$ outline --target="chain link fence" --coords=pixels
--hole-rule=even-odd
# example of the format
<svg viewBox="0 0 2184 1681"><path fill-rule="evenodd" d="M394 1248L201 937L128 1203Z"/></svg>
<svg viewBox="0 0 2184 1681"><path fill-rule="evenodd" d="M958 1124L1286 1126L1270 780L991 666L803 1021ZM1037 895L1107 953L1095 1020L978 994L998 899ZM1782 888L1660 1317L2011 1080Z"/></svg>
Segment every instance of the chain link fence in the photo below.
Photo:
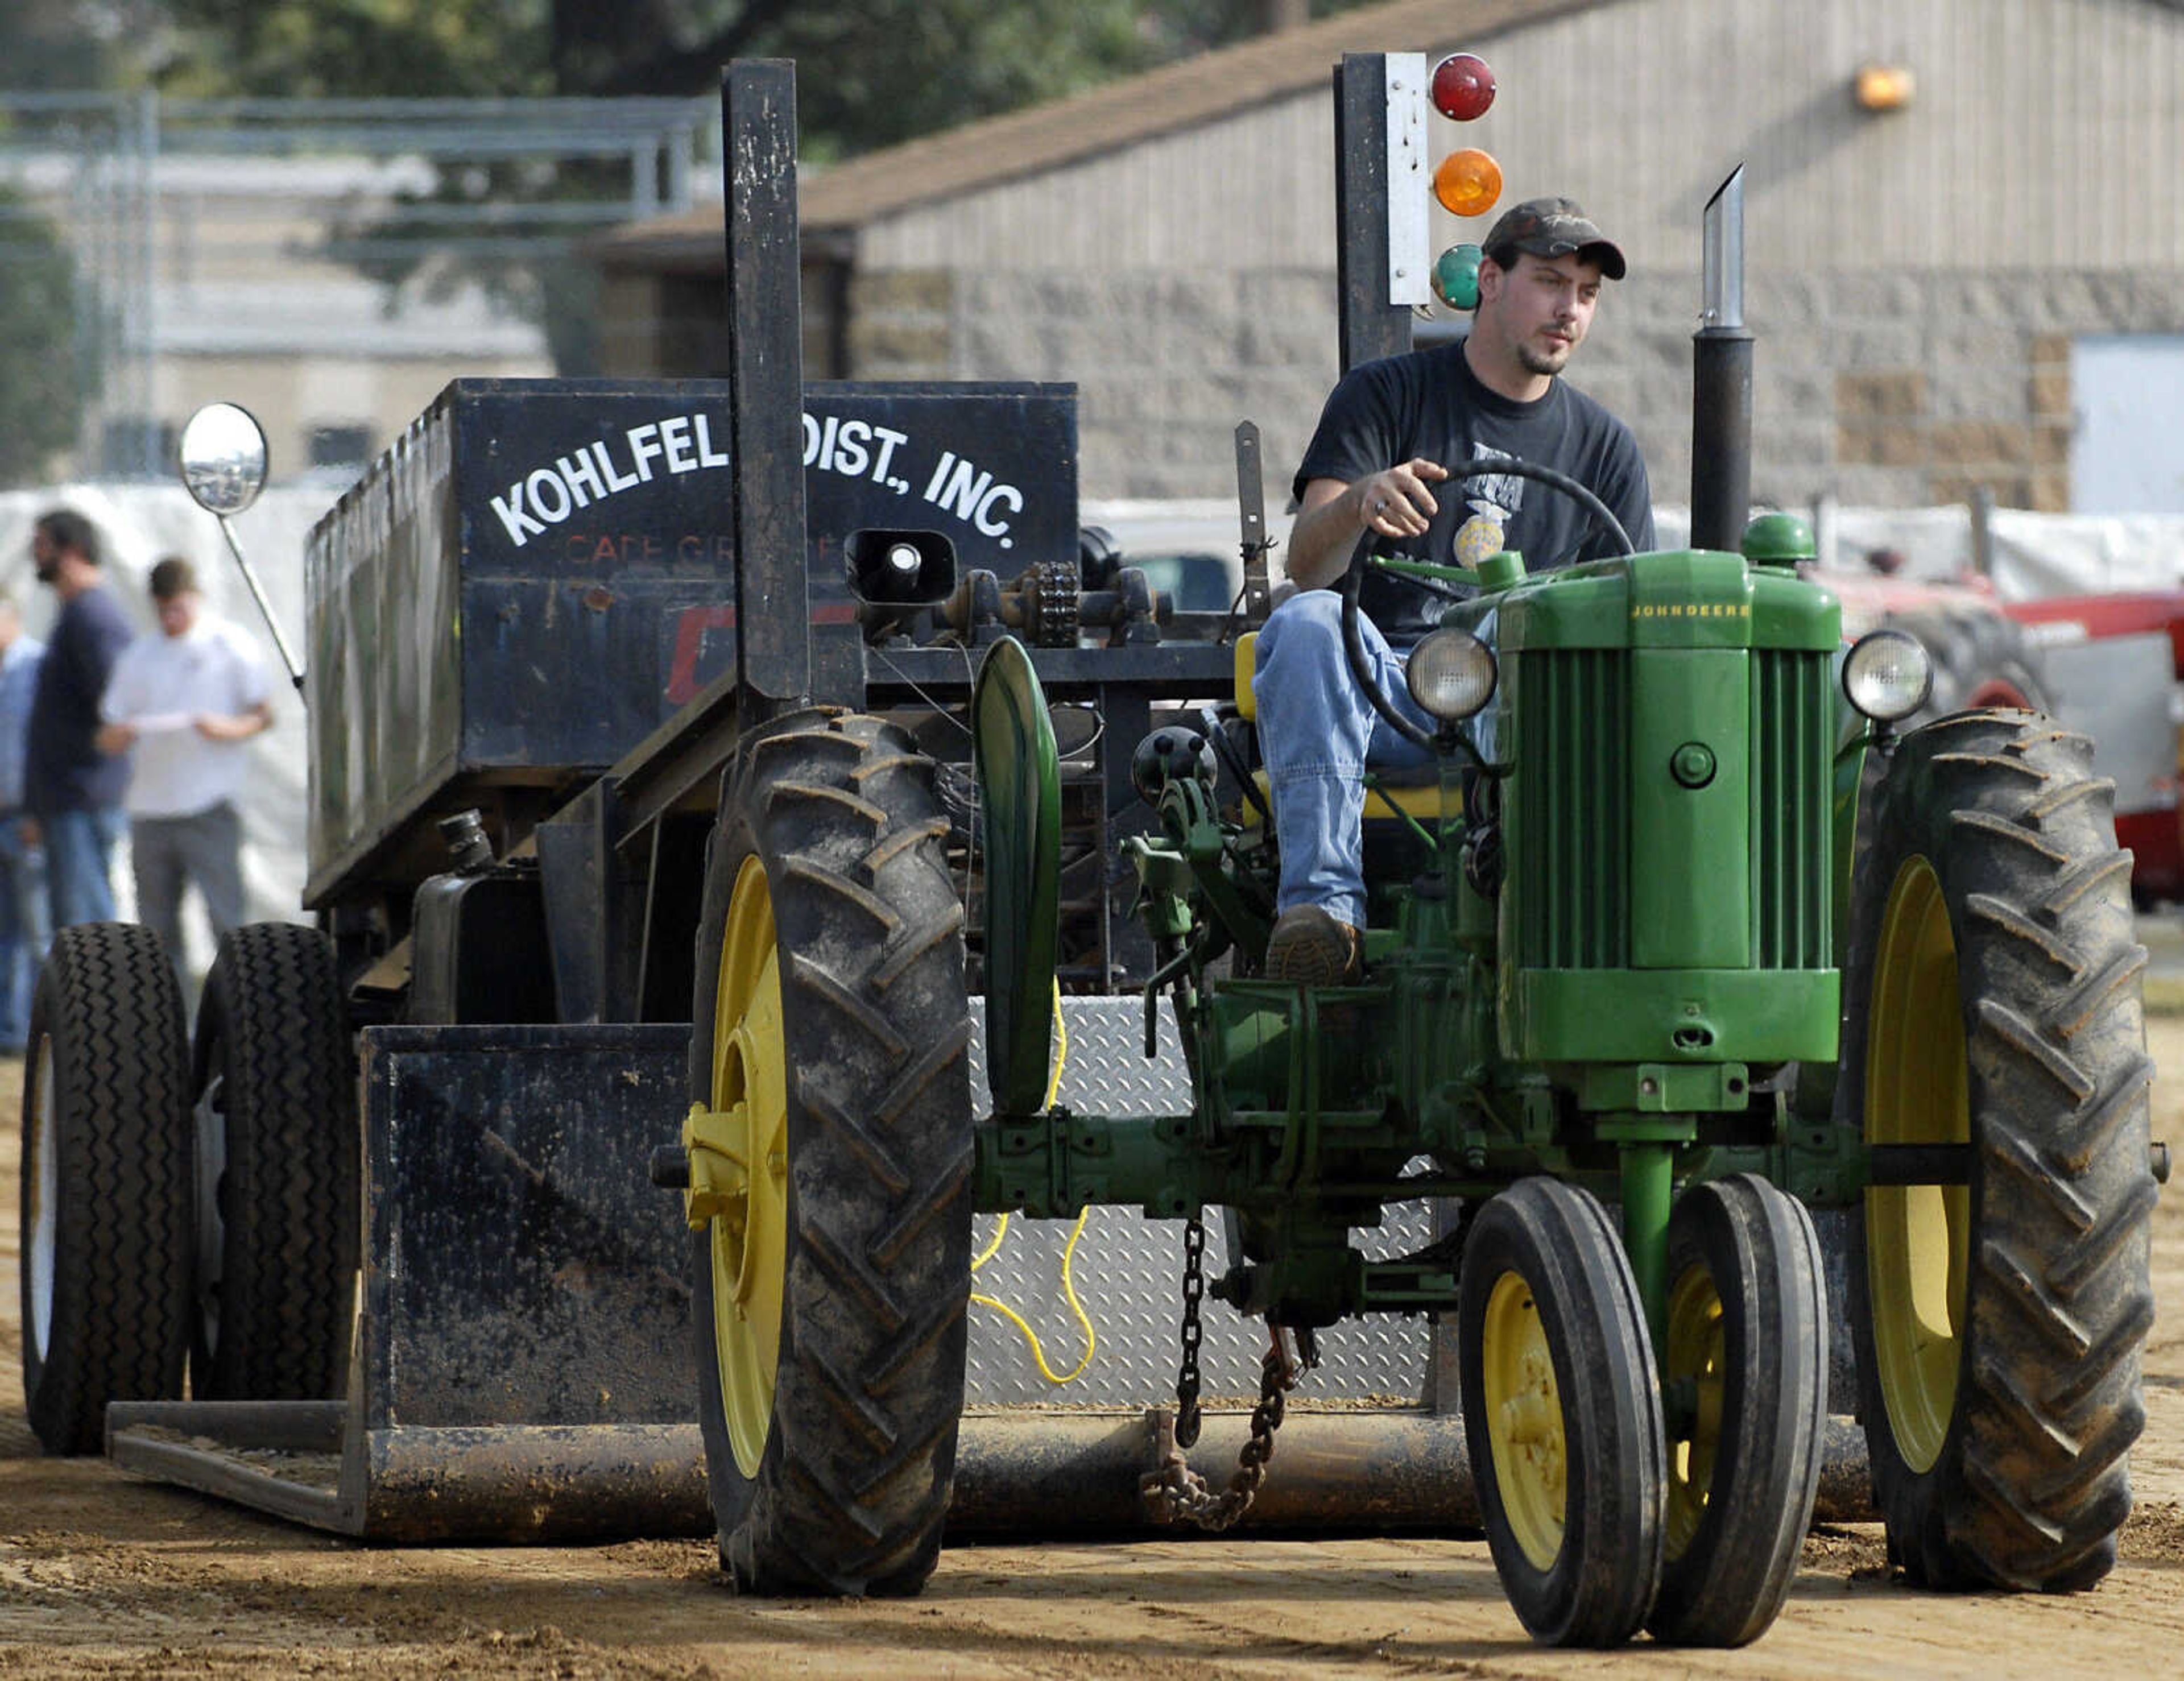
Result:
<svg viewBox="0 0 2184 1681"><path fill-rule="evenodd" d="M457 373L579 375L596 371L596 274L584 242L602 230L718 196L717 109L712 99L167 99L148 93L0 92L0 271L62 248L74 268L74 317L68 338L85 404L75 450L55 474L153 479L170 472L174 430L198 400L225 394L262 409L278 461L338 475L382 445L439 382Z"/></svg>

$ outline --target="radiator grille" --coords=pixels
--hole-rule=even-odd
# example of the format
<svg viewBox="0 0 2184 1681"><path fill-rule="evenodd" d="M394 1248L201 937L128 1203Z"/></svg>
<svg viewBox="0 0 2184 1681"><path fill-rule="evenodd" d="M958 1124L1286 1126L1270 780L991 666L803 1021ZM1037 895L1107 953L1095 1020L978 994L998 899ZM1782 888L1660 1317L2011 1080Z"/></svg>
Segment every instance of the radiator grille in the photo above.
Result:
<svg viewBox="0 0 2184 1681"><path fill-rule="evenodd" d="M1752 897L1758 921L1757 959L1762 968L1815 969L1829 967L1830 900L1831 705L1829 655L1812 651L1756 649L1752 732L1754 859Z"/></svg>
<svg viewBox="0 0 2184 1681"><path fill-rule="evenodd" d="M1629 839L1628 781L1628 654L1620 649L1567 649L1527 654L1525 718L1527 775L1518 779L1519 828L1528 855L1521 876L1527 889L1519 912L1518 960L1524 966L1554 969L1620 967L1627 960Z"/></svg>
<svg viewBox="0 0 2184 1681"><path fill-rule="evenodd" d="M1518 962L1528 968L1620 968L1629 961L1628 655L1620 650L1574 649L1527 654L1524 719L1528 771L1516 793L1520 830L1527 855L1518 921ZM1762 968L1820 969L1830 966L1830 704L1829 656L1814 651L1755 649L1752 697L1752 891L1758 963Z"/></svg>

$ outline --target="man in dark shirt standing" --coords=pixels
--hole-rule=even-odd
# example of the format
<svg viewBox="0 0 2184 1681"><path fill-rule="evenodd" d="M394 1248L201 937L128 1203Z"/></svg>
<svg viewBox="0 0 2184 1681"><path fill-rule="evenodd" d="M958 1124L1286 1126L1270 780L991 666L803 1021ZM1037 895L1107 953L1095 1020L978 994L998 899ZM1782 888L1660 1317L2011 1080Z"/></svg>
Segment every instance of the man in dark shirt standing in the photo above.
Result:
<svg viewBox="0 0 2184 1681"><path fill-rule="evenodd" d="M1342 649L1337 582L1361 539L1384 555L1468 565L1505 548L1520 550L1534 571L1614 551L1573 499L1513 473L1450 478L1449 468L1513 459L1561 470L1598 494L1641 551L1653 543L1650 493L1644 464L1627 427L1558 377L1590 327L1604 281L1624 277L1624 256L1569 199L1542 198L1519 204L1499 219L1483 242L1479 303L1470 333L1461 342L1365 364L1350 371L1332 392L1295 479L1300 510L1291 533L1287 569L1299 592L1273 613L1258 640L1254 693L1282 860L1277 921L1266 957L1270 978L1329 985L1356 977L1365 909L1362 865L1362 777L1368 765L1400 765L1427 756L1379 720L1350 675ZM1373 571L1361 588L1362 631L1384 694L1431 728L1407 693L1400 654L1438 622L1440 603L1410 582Z"/></svg>
<svg viewBox="0 0 2184 1681"><path fill-rule="evenodd" d="M114 662L135 634L122 608L104 586L98 532L87 518L72 509L60 509L42 515L33 529L32 550L38 579L53 588L63 604L49 636L29 717L25 802L45 845L53 927L114 919L110 871L111 852L126 826L121 802L129 778L129 760L100 754L94 742L101 723L99 704Z"/></svg>

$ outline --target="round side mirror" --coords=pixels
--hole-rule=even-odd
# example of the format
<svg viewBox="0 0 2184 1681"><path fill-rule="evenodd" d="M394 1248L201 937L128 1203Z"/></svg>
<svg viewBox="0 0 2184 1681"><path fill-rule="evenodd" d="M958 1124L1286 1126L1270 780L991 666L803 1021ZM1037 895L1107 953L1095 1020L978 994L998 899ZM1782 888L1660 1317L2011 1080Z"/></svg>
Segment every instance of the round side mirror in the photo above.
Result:
<svg viewBox="0 0 2184 1681"><path fill-rule="evenodd" d="M191 496L204 509L222 517L240 513L253 504L264 487L267 474L267 447L265 434L252 414L237 404L221 402L202 407L188 420L181 435L179 452L181 478Z"/></svg>

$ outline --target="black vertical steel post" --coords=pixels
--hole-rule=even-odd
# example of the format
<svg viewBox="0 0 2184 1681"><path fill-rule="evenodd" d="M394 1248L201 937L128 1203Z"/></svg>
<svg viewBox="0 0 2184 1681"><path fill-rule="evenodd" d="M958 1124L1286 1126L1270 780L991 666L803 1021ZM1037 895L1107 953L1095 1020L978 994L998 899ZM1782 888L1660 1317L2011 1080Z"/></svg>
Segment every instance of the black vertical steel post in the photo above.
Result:
<svg viewBox="0 0 2184 1681"><path fill-rule="evenodd" d="M1751 414L1753 356L1753 335L1743 328L1702 327L1694 336L1694 415L1691 543L1694 548L1736 551L1749 512Z"/></svg>
<svg viewBox="0 0 2184 1681"><path fill-rule="evenodd" d="M1691 544L1695 548L1734 552L1738 548L1749 510L1753 342L1743 320L1742 165L1739 166L1719 187L1705 209L1702 325L1694 335L1694 371Z"/></svg>
<svg viewBox="0 0 2184 1681"><path fill-rule="evenodd" d="M801 426L802 395L800 237L795 176L797 125L793 64L783 60L751 60L733 63L722 76L723 155L733 498L739 715L746 724L811 698L812 670Z"/></svg>
<svg viewBox="0 0 2184 1681"><path fill-rule="evenodd" d="M1386 56L1381 53L1346 54L1334 72L1334 129L1340 361L1345 371L1364 362L1408 351L1413 343L1410 309L1390 303Z"/></svg>

